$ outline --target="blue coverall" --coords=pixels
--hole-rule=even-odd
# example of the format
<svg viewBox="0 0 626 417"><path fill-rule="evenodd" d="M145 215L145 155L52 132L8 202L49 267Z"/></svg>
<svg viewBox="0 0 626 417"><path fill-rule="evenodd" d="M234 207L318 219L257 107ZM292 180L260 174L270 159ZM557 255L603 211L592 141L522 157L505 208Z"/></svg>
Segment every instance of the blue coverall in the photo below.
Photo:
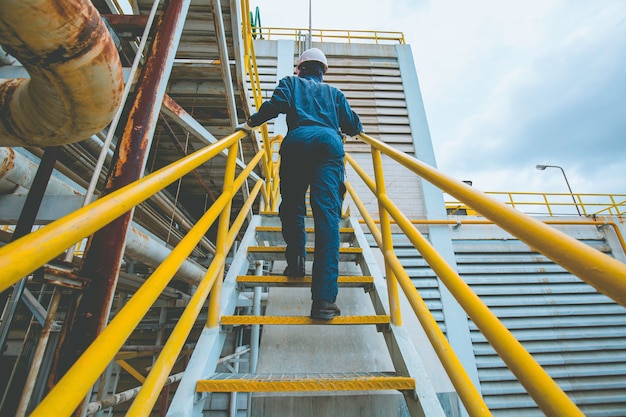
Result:
<svg viewBox="0 0 626 417"><path fill-rule="evenodd" d="M300 73L300 76L289 76L281 79L271 98L260 107L259 111L248 119L249 126L257 126L281 114L286 114L288 132L281 145L280 183L282 199L279 210L284 238L287 244L285 255L288 263L292 263L297 256L305 257L306 234L304 221L306 214L305 198L307 189L310 185L310 199L315 225L315 243L311 293L312 299L335 302L338 291L339 226L344 192L344 152L341 132L353 136L363 131L359 117L350 107L343 93L337 88L322 82L322 76Z"/></svg>

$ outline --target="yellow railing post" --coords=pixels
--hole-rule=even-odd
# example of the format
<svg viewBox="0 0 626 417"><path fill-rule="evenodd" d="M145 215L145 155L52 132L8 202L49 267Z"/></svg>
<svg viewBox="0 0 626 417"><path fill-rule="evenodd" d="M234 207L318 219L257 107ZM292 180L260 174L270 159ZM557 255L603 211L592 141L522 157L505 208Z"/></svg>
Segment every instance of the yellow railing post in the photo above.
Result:
<svg viewBox="0 0 626 417"><path fill-rule="evenodd" d="M391 228L387 211L380 203L382 197L386 196L386 188L384 180L383 165L380 151L376 149L372 148L372 157L374 168L377 198L379 202L379 213L381 225L382 245L381 249L383 254L394 251L393 246ZM399 326L402 325L402 319L400 307L398 284L386 256L385 258L385 269L387 281L388 294L390 310L390 318L392 323Z"/></svg>
<svg viewBox="0 0 626 417"><path fill-rule="evenodd" d="M224 177L223 194L229 194L231 198L226 205L220 216L217 230L216 249L216 257L219 255L226 257L228 240L228 235L230 220L233 193L233 186L235 178L235 173L237 154L237 143L229 148ZM209 299L207 323L207 327L217 327L219 323L220 302L224 268L223 266L211 291Z"/></svg>
<svg viewBox="0 0 626 417"><path fill-rule="evenodd" d="M278 135L266 141L264 139L264 146L266 154L265 163L266 180L265 185L266 192L269 198L268 204L265 210L274 210L275 206L275 194L273 191L277 184L277 165L274 160L274 146L276 142L280 142L283 138L279 135Z"/></svg>
<svg viewBox="0 0 626 417"><path fill-rule="evenodd" d="M278 153L277 161L274 161L274 152L273 152L275 144L278 144L279 147L282 142L283 138L281 135L276 135L272 140L271 145L272 155L270 177L268 181L271 185L271 210L276 212L278 204L280 189L279 190L280 182L279 170L280 168L280 154Z"/></svg>

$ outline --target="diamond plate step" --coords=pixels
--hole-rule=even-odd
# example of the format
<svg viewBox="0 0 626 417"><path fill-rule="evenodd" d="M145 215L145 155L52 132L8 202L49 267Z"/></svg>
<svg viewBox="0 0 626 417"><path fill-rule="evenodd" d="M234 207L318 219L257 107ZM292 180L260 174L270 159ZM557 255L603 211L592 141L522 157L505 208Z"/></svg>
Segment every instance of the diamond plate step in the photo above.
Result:
<svg viewBox="0 0 626 417"><path fill-rule="evenodd" d="M285 247L275 246L250 246L248 249L248 260L253 261L262 260L267 261L284 260ZM340 248L339 253L339 262L356 262L360 260L362 255L362 248L345 247L347 248ZM314 248L306 248L307 261L313 261Z"/></svg>
<svg viewBox="0 0 626 417"><path fill-rule="evenodd" d="M236 315L232 316L221 316L221 326L246 325L310 325L314 324L331 325L366 325L370 324L377 325L388 325L390 322L390 317L386 315L358 316L337 316L330 320L314 320L307 316L279 316Z"/></svg>
<svg viewBox="0 0 626 417"><path fill-rule="evenodd" d="M210 378L198 381L196 385L197 392L284 392L339 391L406 390L415 390L415 380L409 377L399 376L393 373L380 373L357 373L323 374L236 374L229 373L213 374Z"/></svg>
<svg viewBox="0 0 626 417"><path fill-rule="evenodd" d="M310 287L312 279L310 275L303 278L291 278L284 276L257 276L243 275L237 277L237 282L240 289L258 286L275 287ZM371 276L338 276L338 283L340 287L362 287L367 291L373 288L374 282L374 278Z"/></svg>
<svg viewBox="0 0 626 417"><path fill-rule="evenodd" d="M258 226L256 229L256 237L258 241L270 242L268 243L273 246L285 245L285 242L282 236L282 226ZM354 238L354 228L346 227L342 227L340 230L340 242L351 242ZM314 242L314 227L305 227L307 242L311 243Z"/></svg>

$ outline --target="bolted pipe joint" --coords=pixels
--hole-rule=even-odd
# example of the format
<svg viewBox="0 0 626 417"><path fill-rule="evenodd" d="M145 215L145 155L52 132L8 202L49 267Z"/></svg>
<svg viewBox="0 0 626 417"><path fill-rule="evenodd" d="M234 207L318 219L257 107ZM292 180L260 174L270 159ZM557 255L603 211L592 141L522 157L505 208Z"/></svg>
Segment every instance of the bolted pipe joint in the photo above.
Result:
<svg viewBox="0 0 626 417"><path fill-rule="evenodd" d="M124 83L121 62L115 45L99 13L89 0L3 0L0 9L0 45L28 71L30 78L11 79L0 82L0 146L53 146L81 141L103 129L112 120L121 101Z"/></svg>

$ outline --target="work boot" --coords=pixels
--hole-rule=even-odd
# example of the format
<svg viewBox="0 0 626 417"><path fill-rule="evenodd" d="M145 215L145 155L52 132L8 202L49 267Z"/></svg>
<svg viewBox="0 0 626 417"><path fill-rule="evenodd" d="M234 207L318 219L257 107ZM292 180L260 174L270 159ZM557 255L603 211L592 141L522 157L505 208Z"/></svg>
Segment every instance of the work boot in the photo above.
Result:
<svg viewBox="0 0 626 417"><path fill-rule="evenodd" d="M312 319L323 320L330 320L336 316L342 315L338 306L333 302L322 300L313 300L310 316Z"/></svg>
<svg viewBox="0 0 626 417"><path fill-rule="evenodd" d="M292 278L303 278L305 275L305 258L301 256L297 256L293 262L289 262L286 268L283 273L283 275Z"/></svg>

